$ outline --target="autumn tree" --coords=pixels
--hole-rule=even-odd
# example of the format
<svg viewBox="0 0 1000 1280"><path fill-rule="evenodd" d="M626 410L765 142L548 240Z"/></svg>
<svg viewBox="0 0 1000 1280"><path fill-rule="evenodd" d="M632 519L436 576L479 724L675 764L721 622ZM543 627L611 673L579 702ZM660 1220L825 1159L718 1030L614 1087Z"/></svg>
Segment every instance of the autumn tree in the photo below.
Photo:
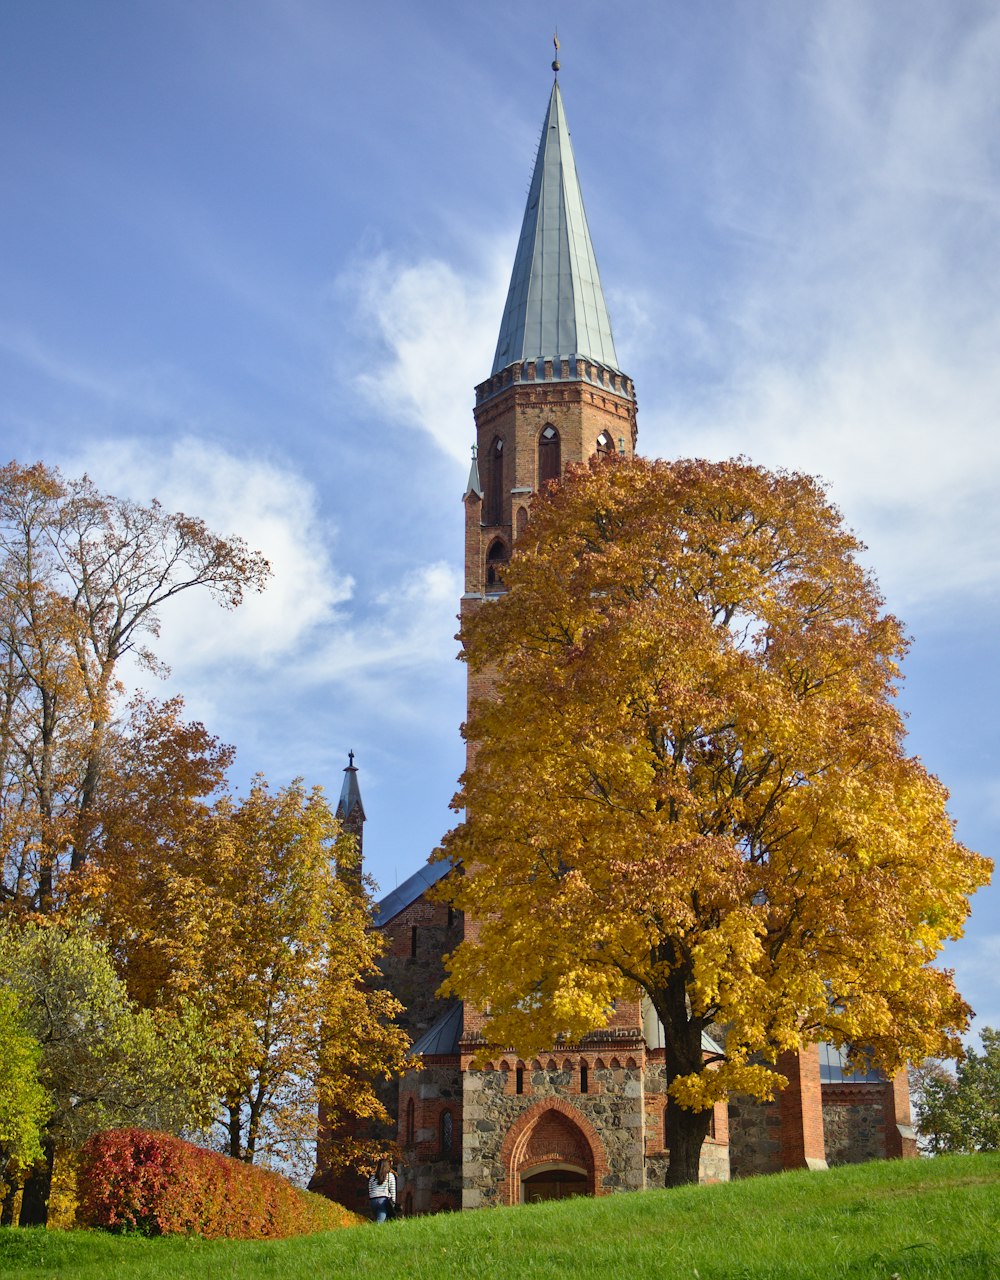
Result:
<svg viewBox="0 0 1000 1280"><path fill-rule="evenodd" d="M261 1155L304 1163L312 1157L320 1099L330 1122L345 1115L386 1119L374 1083L402 1071L408 1039L392 1021L400 1006L388 993L371 988L382 939L371 929L370 902L356 877L338 875L336 848L340 830L320 789L307 792L298 782L273 793L258 778L245 800L220 807L218 838L225 875L219 893L231 920L213 949L212 976L216 1012L238 1049L225 1101L229 1154L252 1161ZM341 854L350 857L346 836Z"/></svg>
<svg viewBox="0 0 1000 1280"><path fill-rule="evenodd" d="M189 1008L155 1016L130 1002L104 948L84 931L69 931L55 925L15 927L0 924L0 997L15 1000L23 1028L36 1047L37 1083L45 1092L41 1169L24 1187L20 1225L44 1224L55 1149L77 1147L95 1132L107 1127L137 1125L178 1132L181 1128L206 1124L211 1117L217 1078L200 1047L200 1024Z"/></svg>
<svg viewBox="0 0 1000 1280"><path fill-rule="evenodd" d="M933 1071L925 1078L917 1106L917 1123L922 1139L930 1153L990 1151L1000 1150L1000 1031L987 1026L981 1032L982 1049L969 1048L954 1075L942 1070Z"/></svg>
<svg viewBox="0 0 1000 1280"><path fill-rule="evenodd" d="M0 797L2 807L0 905L49 913L59 903L64 873L85 867L99 822L97 802L119 687L115 669L127 653L154 670L159 664L148 643L158 635L160 606L180 593L202 585L226 608L238 605L245 589L261 590L269 571L266 561L237 538L218 538L198 519L102 494L87 477L66 481L56 469L10 463L0 470Z"/></svg>
<svg viewBox="0 0 1000 1280"><path fill-rule="evenodd" d="M493 692L473 705L465 731L471 758L453 805L467 813L441 851L466 869L448 888L475 927L451 957L447 989L487 1011L486 1039L528 1055L565 1037L577 1038L603 1025L613 1000L640 991L652 1004L665 1030L670 1183L695 1181L712 1103L734 1091L768 1099L786 1081L772 1069L779 1053L823 1038L892 1074L908 1060L955 1053L968 1013L947 972L930 967L944 940L961 934L970 894L988 879L989 862L956 844L942 785L905 752L903 722L893 700L906 641L857 557L861 548L814 480L733 461L663 463L621 459L576 469L539 499L505 575L506 592L463 623L464 658ZM705 1054L701 1034L712 1027L720 1052Z"/></svg>
<svg viewBox="0 0 1000 1280"><path fill-rule="evenodd" d="M370 988L382 942L371 926L370 897L353 862L354 854L322 793L295 783L273 792L259 777L243 800L215 793L229 753L199 725L184 723L177 700L164 705L138 703L131 734L123 737L113 785L103 807L102 839L76 905L106 937L131 993L147 1007L173 1009L179 1001L192 1001L201 1010L207 1040L219 1047L224 1065L220 1094L225 1149L236 1158L306 1164L312 1160L320 1098L329 1126L348 1116L385 1118L375 1083L401 1070L407 1039L391 1021L399 1006L387 993ZM359 1154L344 1147L333 1158Z"/></svg>

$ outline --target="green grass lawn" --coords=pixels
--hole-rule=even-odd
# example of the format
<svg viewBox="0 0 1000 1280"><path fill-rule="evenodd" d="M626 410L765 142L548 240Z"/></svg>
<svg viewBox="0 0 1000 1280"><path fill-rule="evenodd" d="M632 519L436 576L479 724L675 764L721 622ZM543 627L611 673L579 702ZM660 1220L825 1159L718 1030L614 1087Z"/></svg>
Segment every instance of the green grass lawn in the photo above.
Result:
<svg viewBox="0 0 1000 1280"><path fill-rule="evenodd" d="M208 1242L197 1239L118 1238L95 1232L0 1231L0 1276L7 1278L209 1278L299 1277L309 1280L359 1276L382 1280L516 1280L545 1277L662 1278L692 1280L854 1280L919 1280L1000 1280L1000 1154L872 1164L819 1173L799 1172L732 1183L424 1218L272 1243Z"/></svg>

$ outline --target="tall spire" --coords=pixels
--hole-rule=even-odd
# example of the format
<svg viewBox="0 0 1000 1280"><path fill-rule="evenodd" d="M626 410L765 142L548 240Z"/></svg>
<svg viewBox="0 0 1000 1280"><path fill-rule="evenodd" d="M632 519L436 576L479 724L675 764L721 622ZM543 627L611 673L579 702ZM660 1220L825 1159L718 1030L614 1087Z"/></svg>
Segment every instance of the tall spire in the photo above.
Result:
<svg viewBox="0 0 1000 1280"><path fill-rule="evenodd" d="M559 85L553 84L533 173L492 371L494 375L516 361L580 357L620 373L611 328L588 226Z"/></svg>

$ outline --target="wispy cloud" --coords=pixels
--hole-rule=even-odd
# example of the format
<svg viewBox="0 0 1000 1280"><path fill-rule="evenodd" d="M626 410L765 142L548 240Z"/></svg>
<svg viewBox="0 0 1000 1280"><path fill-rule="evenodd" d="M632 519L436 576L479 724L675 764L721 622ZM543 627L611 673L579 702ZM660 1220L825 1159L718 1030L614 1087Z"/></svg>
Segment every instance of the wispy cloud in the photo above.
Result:
<svg viewBox="0 0 1000 1280"><path fill-rule="evenodd" d="M743 160L721 144L714 216L746 245L716 329L718 380L643 422L643 440L657 452L746 453L760 461L822 474L849 520L870 544L873 561L894 604L917 607L948 592L995 592L1000 541L994 482L1000 468L1000 295L1000 189L992 144L999 92L985 67L1000 65L1000 18L993 16L976 29L947 32L951 55L937 59L926 38L899 37L891 53L858 9L834 5L819 10L796 85L796 119L777 138L748 130L753 152ZM757 119L774 130L780 91L757 62ZM788 147L787 166L775 167L777 147ZM805 179L793 188L789 173ZM759 176L774 173L770 188ZM808 148L810 163L797 163Z"/></svg>
<svg viewBox="0 0 1000 1280"><path fill-rule="evenodd" d="M426 432L444 452L462 463L468 459L471 440L471 389L486 376L492 356L510 268L510 247L506 239L484 245L478 265L464 273L448 262L432 259L406 263L383 252L360 263L341 282L341 287L354 295L362 330L377 336L379 346L370 352L370 368L356 379L362 393L379 412Z"/></svg>
<svg viewBox="0 0 1000 1280"><path fill-rule="evenodd" d="M156 496L167 510L181 510L204 519L216 533L242 536L252 549L260 549L271 563L272 577L264 594L249 593L240 607L231 614L213 605L205 593L187 592L171 602L158 650L166 662L190 672L236 662L265 667L295 651L316 629L334 619L337 607L352 597L353 580L334 566L331 552L337 531L319 519L317 495L308 481L290 468L250 456L239 457L203 440L187 437L172 442L162 451L152 452L147 442L119 439L91 445L65 468L70 472L86 470L101 488L145 502Z"/></svg>

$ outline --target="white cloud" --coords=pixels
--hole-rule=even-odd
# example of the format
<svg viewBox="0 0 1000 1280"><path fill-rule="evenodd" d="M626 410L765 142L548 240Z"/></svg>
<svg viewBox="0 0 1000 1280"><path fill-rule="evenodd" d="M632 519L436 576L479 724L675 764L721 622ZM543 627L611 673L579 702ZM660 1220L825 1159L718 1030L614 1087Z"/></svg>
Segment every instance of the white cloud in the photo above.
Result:
<svg viewBox="0 0 1000 1280"><path fill-rule="evenodd" d="M370 356L371 368L356 379L364 395L375 408L404 423L426 431L444 452L462 463L468 460L471 441L470 390L485 377L490 366L509 275L511 255L507 238L484 245L478 267L462 275L453 265L434 258L405 265L383 253L362 263L340 283L355 295L361 331L377 333L382 343L380 352Z"/></svg>
<svg viewBox="0 0 1000 1280"><path fill-rule="evenodd" d="M797 119L773 133L780 90L762 75L754 89L765 101L748 156L740 158L722 146L715 214L730 235L745 238L744 252L717 326L716 385L699 384L692 399L642 421L646 450L714 456L747 453L757 461L802 469L824 477L848 521L870 545L872 561L893 604L913 608L952 592L994 593L1000 552L1000 519L994 494L1000 467L1000 299L1000 181L993 144L997 79L987 69L1000 67L1000 18L949 36L952 53L939 59L925 33L901 33L889 57L874 25L838 4L822 11L804 58ZM775 150L787 146L786 165L775 169Z"/></svg>
<svg viewBox="0 0 1000 1280"><path fill-rule="evenodd" d="M423 690L434 685L436 676L451 670L456 655L457 606L462 586L460 575L452 565L441 562L414 569L406 579L390 590L380 593L369 611L329 631L322 642L301 662L297 679L312 684L324 683L349 685L354 696L370 697L372 707L391 703L406 716L422 701Z"/></svg>
<svg viewBox="0 0 1000 1280"><path fill-rule="evenodd" d="M336 532L320 520L316 492L305 479L293 471L252 456L237 457L219 447L191 437L174 441L161 453L154 454L145 441L117 440L91 445L65 468L70 473L86 470L100 488L144 502L156 496L167 510L179 510L202 518L213 531L223 535L239 534L251 549L260 549L271 564L272 576L263 594L247 593L239 609L227 612L213 603L205 591L192 591L176 597L164 612L162 638L154 647L163 660L187 673L237 662L267 667L296 649L314 630L334 619L336 607L352 596L353 580L332 565L329 549Z"/></svg>

